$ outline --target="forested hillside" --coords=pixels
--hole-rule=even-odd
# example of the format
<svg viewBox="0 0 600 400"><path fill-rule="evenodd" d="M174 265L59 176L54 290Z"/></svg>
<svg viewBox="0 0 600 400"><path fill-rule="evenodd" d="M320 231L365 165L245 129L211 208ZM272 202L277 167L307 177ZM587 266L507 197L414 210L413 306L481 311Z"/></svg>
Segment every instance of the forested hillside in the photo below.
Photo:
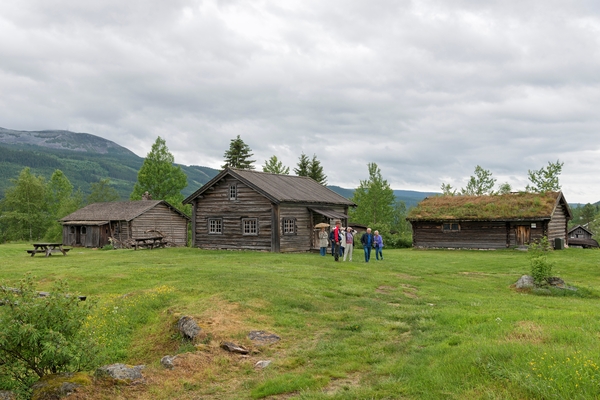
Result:
<svg viewBox="0 0 600 400"><path fill-rule="evenodd" d="M10 179L16 179L23 168L30 167L33 173L49 178L56 169L63 171L75 188L80 188L87 195L90 190L90 184L104 178L110 178L111 184L118 192L122 199L128 199L137 178L137 173L144 160L127 149L115 143L90 134L59 131L22 132L0 128L0 198L4 196L5 189L11 185ZM184 197L192 193L218 173L214 168L180 165L188 177L188 185L183 191Z"/></svg>

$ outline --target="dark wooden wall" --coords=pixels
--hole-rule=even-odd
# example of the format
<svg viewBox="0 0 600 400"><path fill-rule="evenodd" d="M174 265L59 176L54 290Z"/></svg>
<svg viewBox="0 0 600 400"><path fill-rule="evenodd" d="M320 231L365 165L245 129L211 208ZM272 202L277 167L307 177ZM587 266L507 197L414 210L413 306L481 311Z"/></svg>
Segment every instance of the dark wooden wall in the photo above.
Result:
<svg viewBox="0 0 600 400"><path fill-rule="evenodd" d="M267 198L232 177L228 176L211 189L206 190L196 203L194 226L194 246L207 249L244 249L272 251L272 204ZM242 218L258 218L258 236L242 235ZM208 234L208 218L223 218L223 234ZM237 183L237 200L228 200L229 184Z"/></svg>
<svg viewBox="0 0 600 400"><path fill-rule="evenodd" d="M442 222L426 221L412 221L413 231L413 244L415 247L432 248L494 248L498 249L507 247L507 236L506 223L489 221L483 222L460 222L460 230L457 232L442 232Z"/></svg>
<svg viewBox="0 0 600 400"><path fill-rule="evenodd" d="M157 230L164 234L167 240L174 243L179 246L187 246L187 226L188 220L164 204L159 204L131 221L131 238L136 238L152 236L156 234L146 231L153 230Z"/></svg>

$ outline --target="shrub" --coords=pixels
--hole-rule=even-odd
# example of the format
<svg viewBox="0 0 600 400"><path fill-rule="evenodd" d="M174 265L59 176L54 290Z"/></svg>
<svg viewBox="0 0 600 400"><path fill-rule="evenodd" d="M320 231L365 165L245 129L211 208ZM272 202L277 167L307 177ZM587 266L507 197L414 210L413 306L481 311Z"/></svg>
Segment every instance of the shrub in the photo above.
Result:
<svg viewBox="0 0 600 400"><path fill-rule="evenodd" d="M546 283L548 278L552 276L553 263L549 262L544 254L543 256L534 257L530 259L531 269L531 275L533 278L536 285L542 285Z"/></svg>
<svg viewBox="0 0 600 400"><path fill-rule="evenodd" d="M536 285L540 286L547 283L547 279L552 276L553 263L547 260L547 254L552 248L546 236L543 236L540 240L529 245L529 250L531 253L530 263L531 271L531 275L533 278Z"/></svg>
<svg viewBox="0 0 600 400"><path fill-rule="evenodd" d="M34 382L46 375L55 373L80 371L91 364L95 353L93 344L90 339L83 334L82 328L84 321L89 314L91 306L88 302L81 302L77 296L69 294L67 282L57 281L48 297L40 297L34 288L34 280L29 274L20 284L16 290L0 286L0 329L0 389L16 390L21 393L26 393Z"/></svg>

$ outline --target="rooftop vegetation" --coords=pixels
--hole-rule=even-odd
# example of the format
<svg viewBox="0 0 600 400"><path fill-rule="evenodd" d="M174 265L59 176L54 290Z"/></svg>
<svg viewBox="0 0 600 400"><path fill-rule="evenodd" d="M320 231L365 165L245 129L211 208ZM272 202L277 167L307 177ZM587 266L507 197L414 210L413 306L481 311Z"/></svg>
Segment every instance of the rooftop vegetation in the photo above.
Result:
<svg viewBox="0 0 600 400"><path fill-rule="evenodd" d="M410 211L407 218L411 220L496 220L542 218L550 218L561 192L533 193L521 192L502 195L470 196L439 196L427 198Z"/></svg>

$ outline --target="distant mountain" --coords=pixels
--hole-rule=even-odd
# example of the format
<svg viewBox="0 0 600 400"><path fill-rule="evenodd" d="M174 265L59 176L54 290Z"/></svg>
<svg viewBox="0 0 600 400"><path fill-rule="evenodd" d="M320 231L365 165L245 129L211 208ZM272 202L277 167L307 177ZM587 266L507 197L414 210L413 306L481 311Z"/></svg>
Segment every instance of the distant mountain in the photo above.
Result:
<svg viewBox="0 0 600 400"><path fill-rule="evenodd" d="M56 169L63 171L75 188L80 188L87 195L90 190L90 184L96 182L101 178L110 178L111 183L119 193L123 200L128 199L137 178L137 174L144 160L126 148L106 139L87 133L79 133L62 130L20 131L0 128L0 198L4 196L5 190L12 185L10 179L16 179L23 168L30 167L33 173L49 178ZM219 170L207 167L179 165L188 177L188 185L182 192L185 198L219 173ZM408 208L414 206L423 199L436 193L402 190L394 190L397 199L404 201ZM348 189L337 186L327 186L347 199L353 197L354 189Z"/></svg>
<svg viewBox="0 0 600 400"><path fill-rule="evenodd" d="M0 128L0 198L4 196L5 190L12 185L10 179L16 179L24 167L30 167L35 174L41 175L48 179L56 169L62 170L76 188L81 188L85 195L89 193L91 183L96 182L101 178L110 178L112 184L124 200L128 198L137 179L137 174L144 160L129 150L111 141L90 134L56 130L34 131L19 131ZM208 167L180 165L188 178L188 186L181 192L187 197L220 171Z"/></svg>
<svg viewBox="0 0 600 400"><path fill-rule="evenodd" d="M407 190L394 190L394 192L396 199L404 202L408 208L416 206L418 203L426 197L435 195L441 193L431 192L423 192ZM354 189L348 189L342 188L338 186L331 185L327 187L350 200L354 193Z"/></svg>

